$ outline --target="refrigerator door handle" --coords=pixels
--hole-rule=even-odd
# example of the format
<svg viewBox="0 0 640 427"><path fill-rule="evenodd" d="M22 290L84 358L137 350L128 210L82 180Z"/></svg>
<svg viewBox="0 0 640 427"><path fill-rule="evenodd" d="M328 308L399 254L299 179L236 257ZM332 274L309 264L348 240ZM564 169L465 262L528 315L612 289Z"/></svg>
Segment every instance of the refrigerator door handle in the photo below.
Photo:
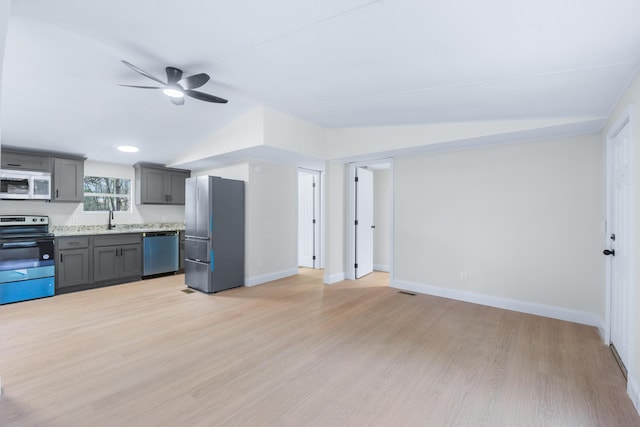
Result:
<svg viewBox="0 0 640 427"><path fill-rule="evenodd" d="M186 261L192 262L205 265L209 264L209 263L198 259L186 258Z"/></svg>

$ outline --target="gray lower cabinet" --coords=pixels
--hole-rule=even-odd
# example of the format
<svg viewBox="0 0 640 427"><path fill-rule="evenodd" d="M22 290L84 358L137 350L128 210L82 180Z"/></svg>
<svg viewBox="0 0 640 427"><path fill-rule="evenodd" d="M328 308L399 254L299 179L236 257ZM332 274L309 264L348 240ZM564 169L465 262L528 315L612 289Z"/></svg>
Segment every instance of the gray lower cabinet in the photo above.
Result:
<svg viewBox="0 0 640 427"><path fill-rule="evenodd" d="M141 278L142 272L142 248L141 235L138 233L125 234L102 236L94 236L93 263L93 279L96 282L111 281L118 281L124 279L137 279Z"/></svg>
<svg viewBox="0 0 640 427"><path fill-rule="evenodd" d="M143 249L141 233L120 233L116 234L106 234L75 236L64 236L56 237L56 293L65 293L117 284L141 280L143 271ZM180 268L183 269L183 259L184 231L181 232Z"/></svg>
<svg viewBox="0 0 640 427"><path fill-rule="evenodd" d="M90 285L91 282L90 277L89 236L82 236L80 237L60 237L56 239L57 247L58 251L57 255L56 282L56 293L67 290L72 287L78 287Z"/></svg>

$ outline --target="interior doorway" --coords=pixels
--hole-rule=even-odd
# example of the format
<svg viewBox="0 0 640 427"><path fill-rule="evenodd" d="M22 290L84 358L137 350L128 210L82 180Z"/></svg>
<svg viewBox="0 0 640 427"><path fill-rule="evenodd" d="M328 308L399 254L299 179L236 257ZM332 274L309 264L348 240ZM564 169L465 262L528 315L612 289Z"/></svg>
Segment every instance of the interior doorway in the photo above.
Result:
<svg viewBox="0 0 640 427"><path fill-rule="evenodd" d="M610 345L622 369L626 373L626 367L629 366L631 327L629 303L632 297L631 292L631 261L632 257L631 238L632 221L633 221L631 201L632 190L631 171L631 140L630 109L626 114L620 119L607 135L607 220L605 249L602 253L608 257L607 265L608 327L608 337L605 337Z"/></svg>
<svg viewBox="0 0 640 427"><path fill-rule="evenodd" d="M322 235L321 230L322 176L321 171L300 168L298 171L298 266L305 267L316 269L323 268L321 253L321 246Z"/></svg>
<svg viewBox="0 0 640 427"><path fill-rule="evenodd" d="M355 232L355 248L354 275L356 279L363 277L373 272L373 251L375 226L374 221L374 191L373 172L366 166L356 167L354 184L355 188L355 214L354 218Z"/></svg>
<svg viewBox="0 0 640 427"><path fill-rule="evenodd" d="M391 281L393 276L392 263L393 210L392 158L350 164L348 195L349 199L348 242L346 279L356 279L366 276L375 270L389 272Z"/></svg>

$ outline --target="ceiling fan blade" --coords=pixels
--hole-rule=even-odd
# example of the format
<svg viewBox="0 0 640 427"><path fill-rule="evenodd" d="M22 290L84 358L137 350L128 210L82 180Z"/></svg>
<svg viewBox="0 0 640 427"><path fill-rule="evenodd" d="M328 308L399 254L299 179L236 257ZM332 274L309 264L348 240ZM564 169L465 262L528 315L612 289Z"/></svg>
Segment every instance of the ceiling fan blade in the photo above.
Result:
<svg viewBox="0 0 640 427"><path fill-rule="evenodd" d="M177 82L179 85L185 89L194 89L202 86L208 82L210 78L208 74L202 73L196 74L182 79Z"/></svg>
<svg viewBox="0 0 640 427"><path fill-rule="evenodd" d="M201 92L193 90L190 90L186 89L185 91L184 89L184 94L203 101L218 103L226 103L229 101L228 100L221 98L208 94Z"/></svg>
<svg viewBox="0 0 640 427"><path fill-rule="evenodd" d="M133 85L119 84L119 86L128 87L138 88L149 89L162 89L161 87L147 86Z"/></svg>
<svg viewBox="0 0 640 427"><path fill-rule="evenodd" d="M179 69L174 67L166 67L166 72L168 85L170 85L174 84L179 81L182 77L183 72Z"/></svg>
<svg viewBox="0 0 640 427"><path fill-rule="evenodd" d="M145 71L134 65L124 60L121 60L122 64L123 63L133 70L142 75L155 81L164 85L166 85L167 84L158 78Z"/></svg>
<svg viewBox="0 0 640 427"><path fill-rule="evenodd" d="M184 97L171 97L169 98L174 105L183 105L185 102Z"/></svg>

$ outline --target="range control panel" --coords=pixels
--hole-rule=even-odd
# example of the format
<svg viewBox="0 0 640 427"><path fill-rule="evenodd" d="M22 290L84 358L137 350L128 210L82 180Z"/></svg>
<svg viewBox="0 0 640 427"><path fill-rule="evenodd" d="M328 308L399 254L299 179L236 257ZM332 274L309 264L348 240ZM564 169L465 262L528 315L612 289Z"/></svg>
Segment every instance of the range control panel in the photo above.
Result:
<svg viewBox="0 0 640 427"><path fill-rule="evenodd" d="M4 215L0 215L0 226L30 225L49 225L49 220L48 216L28 216Z"/></svg>

